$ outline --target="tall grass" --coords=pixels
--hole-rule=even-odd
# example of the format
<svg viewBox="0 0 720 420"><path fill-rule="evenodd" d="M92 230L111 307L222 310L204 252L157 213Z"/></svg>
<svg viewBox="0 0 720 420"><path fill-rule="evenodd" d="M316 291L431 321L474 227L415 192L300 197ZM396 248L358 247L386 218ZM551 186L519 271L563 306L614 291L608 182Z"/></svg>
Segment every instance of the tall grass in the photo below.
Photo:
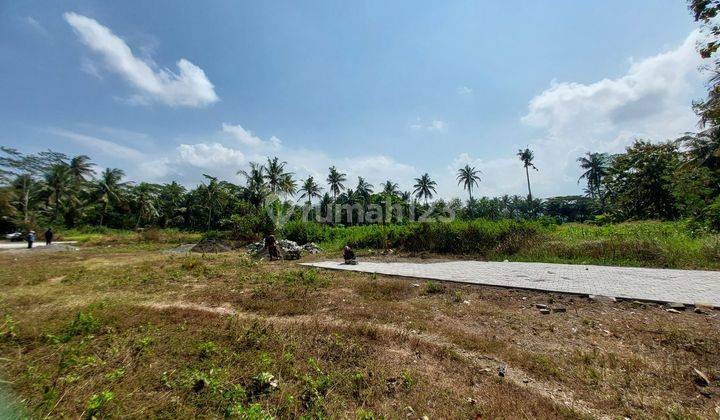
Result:
<svg viewBox="0 0 720 420"><path fill-rule="evenodd" d="M283 232L284 236L299 243L318 242L331 249L338 249L347 244L355 248L398 248L408 251L424 251L441 253L486 255L503 249L514 250L536 237L548 228L538 222L509 220L491 221L490 220L456 221L448 223L412 223L401 225L375 225L344 227L333 227L312 223L291 222L286 225Z"/></svg>
<svg viewBox="0 0 720 420"><path fill-rule="evenodd" d="M670 268L695 268L720 269L720 236L700 230L683 221L668 222L650 221L642 221L598 226L572 223L559 226L548 233L543 240L530 247L525 247L507 258L517 260L599 264L606 265L643 266Z"/></svg>
<svg viewBox="0 0 720 420"><path fill-rule="evenodd" d="M682 221L674 222L643 221L599 226L595 225L574 223L557 226L536 221L518 221L510 220L490 221L481 219L469 221L456 221L449 223L413 223L402 225L376 225L345 227L335 227L313 223L290 222L285 227L283 233L286 238L302 243L315 242L328 249L337 250L347 244L354 248L395 248L411 252L428 252L478 257L483 259L613 265L682 268L720 269L720 236L694 229L692 225Z"/></svg>

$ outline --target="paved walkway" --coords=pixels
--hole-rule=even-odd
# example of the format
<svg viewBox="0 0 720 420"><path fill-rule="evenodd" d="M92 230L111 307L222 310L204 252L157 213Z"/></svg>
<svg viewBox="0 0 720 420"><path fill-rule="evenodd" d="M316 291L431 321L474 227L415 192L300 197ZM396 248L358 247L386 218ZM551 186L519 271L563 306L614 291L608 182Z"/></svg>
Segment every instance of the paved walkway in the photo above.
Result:
<svg viewBox="0 0 720 420"><path fill-rule="evenodd" d="M27 249L27 241L19 241L17 242L0 242L0 251L4 250L8 250ZM77 241L54 241L51 245L68 245L77 243ZM46 246L45 241L43 240L34 242L33 248L44 247Z"/></svg>
<svg viewBox="0 0 720 420"><path fill-rule="evenodd" d="M701 304L720 307L720 272L707 271L659 269L538 263L462 261L435 263L395 263L361 262L357 265L346 265L333 261L302 264L322 268L365 272L408 277L517 288L588 295L602 295L622 298L664 302L677 302L689 304Z"/></svg>

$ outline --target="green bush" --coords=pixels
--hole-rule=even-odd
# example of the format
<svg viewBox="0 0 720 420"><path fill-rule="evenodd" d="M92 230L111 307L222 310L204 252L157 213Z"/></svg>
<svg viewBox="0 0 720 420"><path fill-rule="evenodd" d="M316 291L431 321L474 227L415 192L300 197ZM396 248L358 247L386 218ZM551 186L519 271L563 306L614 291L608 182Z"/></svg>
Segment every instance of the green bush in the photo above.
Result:
<svg viewBox="0 0 720 420"><path fill-rule="evenodd" d="M488 255L499 249L516 249L525 243L533 240L538 234L552 228L541 222L507 220L493 221L481 220L422 223L418 222L401 225L375 225L344 227L332 227L313 223L291 222L286 225L283 231L284 237L300 243L313 242L320 242L331 248L340 248L347 244L354 248L396 248L414 252L425 251L443 253Z"/></svg>
<svg viewBox="0 0 720 420"><path fill-rule="evenodd" d="M274 232L275 228L272 219L265 211L253 209L255 210L243 215L233 215L230 220L230 235L232 239L247 241L256 241Z"/></svg>

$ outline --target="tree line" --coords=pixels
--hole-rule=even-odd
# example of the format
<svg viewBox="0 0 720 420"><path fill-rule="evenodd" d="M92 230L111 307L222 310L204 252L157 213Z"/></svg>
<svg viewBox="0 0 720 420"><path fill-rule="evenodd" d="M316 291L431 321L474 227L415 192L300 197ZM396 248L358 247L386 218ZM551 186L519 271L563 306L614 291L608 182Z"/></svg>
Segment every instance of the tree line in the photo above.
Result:
<svg viewBox="0 0 720 420"><path fill-rule="evenodd" d="M480 169L469 165L458 169L456 181L468 194L467 201L434 199L437 194L437 182L426 173L414 178L413 191L402 191L392 179L374 187L362 175L352 182L338 167L330 167L326 178L320 182L311 176L299 181L286 168L286 163L274 156L263 163L251 163L247 170L237 171L245 181L241 186L206 174L202 183L191 190L176 182L162 184L127 181L122 169L108 168L96 175L88 155L70 156L52 151L28 154L6 147L0 148L0 220L5 230L54 225L70 227L85 225L130 228L153 226L198 230L223 229L249 215L257 217L268 211L289 211L295 219L303 212L303 206L315 203L321 213L334 204L365 208L371 205L391 202L443 214L450 211L459 218L515 219L552 218L558 221L666 219L690 217L715 229L720 228L720 132L713 127L676 140L658 143L637 140L621 154L589 153L577 159L583 172L577 182L584 184L585 195L554 197L540 200L532 196L529 169L538 170L533 163L534 157L530 149L519 150L517 155L525 172L528 188L528 196L476 197L472 193L482 182ZM343 224L359 224L354 214L342 214ZM402 219L390 214L389 222L406 222L409 212L404 212Z"/></svg>

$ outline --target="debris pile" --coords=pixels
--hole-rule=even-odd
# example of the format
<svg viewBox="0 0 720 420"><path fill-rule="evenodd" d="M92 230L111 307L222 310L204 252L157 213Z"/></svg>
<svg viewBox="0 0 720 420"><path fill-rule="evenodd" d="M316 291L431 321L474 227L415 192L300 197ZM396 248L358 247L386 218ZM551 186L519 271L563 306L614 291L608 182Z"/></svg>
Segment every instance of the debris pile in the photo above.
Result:
<svg viewBox="0 0 720 420"><path fill-rule="evenodd" d="M303 253L312 254L316 254L324 251L318 245L312 242L300 246L295 242L287 239L277 240L277 244L280 248L284 260L295 260L300 258ZM268 250L265 248L264 241L261 241L247 245L247 249L250 254L261 257L265 257L269 256Z"/></svg>

